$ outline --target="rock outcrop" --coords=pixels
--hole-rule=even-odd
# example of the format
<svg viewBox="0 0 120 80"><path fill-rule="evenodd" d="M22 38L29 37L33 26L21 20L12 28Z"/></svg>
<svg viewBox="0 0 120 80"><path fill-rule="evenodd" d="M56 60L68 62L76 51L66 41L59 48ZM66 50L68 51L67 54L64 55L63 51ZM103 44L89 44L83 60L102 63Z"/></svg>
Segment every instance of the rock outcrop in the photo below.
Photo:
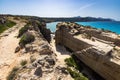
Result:
<svg viewBox="0 0 120 80"><path fill-rule="evenodd" d="M7 21L8 20L4 17L0 17L0 24L5 24Z"/></svg>
<svg viewBox="0 0 120 80"><path fill-rule="evenodd" d="M57 30L55 34L56 45L60 44L63 45L68 48L72 50L77 57L84 63L100 75L107 80L119 80L120 78L120 46L119 48L120 39L118 35L112 32L108 31L98 30L91 27L79 25L75 23L71 23L67 22L68 23L62 22L64 23L59 23L57 26Z"/></svg>
<svg viewBox="0 0 120 80"><path fill-rule="evenodd" d="M46 40L50 43L51 39L51 34L50 36L51 32L49 28L48 30L46 27L46 23L44 22L32 21L30 22L34 25L33 26L39 27L38 28ZM37 28L36 29L37 31Z"/></svg>
<svg viewBox="0 0 120 80"><path fill-rule="evenodd" d="M28 63L25 65L20 67L18 71L17 72L17 73L14 78L14 80L27 80L25 79L30 80L57 80L61 79L64 80L68 80L70 76L66 70L66 68L61 66L56 65L57 60L56 57L55 53L53 52L51 47L49 43L48 42L50 41L47 41L44 35L48 34L49 33L45 33L47 29L42 26L36 25L39 24L35 22L34 24L32 23L31 29L26 32L30 32L33 36L34 34L35 39L34 41L30 43L25 45L24 47L19 50L20 49L16 48L16 52L19 51L22 55L26 54L30 54L28 61L27 59ZM43 29L44 34L41 32Z"/></svg>
<svg viewBox="0 0 120 80"><path fill-rule="evenodd" d="M5 24L7 19L16 23L16 25L11 28L10 28L1 34L0 35L0 72L0 80L72 80L72 77L68 73L66 69L67 66L63 63L61 66L61 63L58 61L57 56L53 48L49 43L51 39L50 30L46 28L46 23L32 19L30 19L19 16L19 18L18 20L16 15L16 17L12 16L6 16L6 18L5 20L3 16L0 16L0 24L4 25ZM22 42L22 46L21 44Z"/></svg>

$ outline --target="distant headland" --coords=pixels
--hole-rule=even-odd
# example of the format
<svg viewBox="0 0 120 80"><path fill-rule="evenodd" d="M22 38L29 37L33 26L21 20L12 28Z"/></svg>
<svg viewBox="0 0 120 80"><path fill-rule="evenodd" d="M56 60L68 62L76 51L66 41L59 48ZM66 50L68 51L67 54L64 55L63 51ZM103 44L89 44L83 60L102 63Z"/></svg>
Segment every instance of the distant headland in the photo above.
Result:
<svg viewBox="0 0 120 80"><path fill-rule="evenodd" d="M110 18L106 18L98 17L99 18L93 17L79 17L81 16L73 17L41 17L35 16L21 15L17 15L5 14L1 14L0 16L4 16L2 15L7 16L14 16L26 18L35 19L49 23L50 22L57 22L61 21L68 22L83 22L96 21L117 21L115 20Z"/></svg>

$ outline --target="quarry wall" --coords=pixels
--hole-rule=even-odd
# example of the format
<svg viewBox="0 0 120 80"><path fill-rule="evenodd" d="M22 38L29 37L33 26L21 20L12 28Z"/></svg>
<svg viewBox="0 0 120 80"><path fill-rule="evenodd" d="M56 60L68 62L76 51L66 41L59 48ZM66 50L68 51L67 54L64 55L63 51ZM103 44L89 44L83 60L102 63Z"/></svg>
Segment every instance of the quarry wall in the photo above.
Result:
<svg viewBox="0 0 120 80"><path fill-rule="evenodd" d="M102 33L95 30L83 30L85 31L81 31L81 33L89 33L89 35L95 37L106 41L113 42L115 45L120 46L120 39L114 38L107 36L103 35L105 34L100 34Z"/></svg>
<svg viewBox="0 0 120 80"><path fill-rule="evenodd" d="M88 66L93 70L103 77L106 80L119 80L120 78L120 65L118 63L114 62L112 58L110 56L106 55L105 54L105 53L96 49L92 47L93 46L89 44L76 38L75 39L71 33L70 33L69 29L65 29L67 28L62 26L57 26L59 27L56 32L55 35L56 45L60 44L65 46L69 48L70 49L75 52L74 54L84 63ZM84 31L84 33L89 33L90 35L100 39L102 39L106 41L110 41L113 42L116 40L105 36L103 36L99 34L95 31L91 32L92 31Z"/></svg>
<svg viewBox="0 0 120 80"><path fill-rule="evenodd" d="M55 35L56 34L55 40L56 38L56 44L61 44L69 48L74 51L78 51L84 49L85 48L87 48L93 45L90 45L84 42L79 40L80 39L75 38L71 35L70 35L66 29L63 29L56 31Z"/></svg>

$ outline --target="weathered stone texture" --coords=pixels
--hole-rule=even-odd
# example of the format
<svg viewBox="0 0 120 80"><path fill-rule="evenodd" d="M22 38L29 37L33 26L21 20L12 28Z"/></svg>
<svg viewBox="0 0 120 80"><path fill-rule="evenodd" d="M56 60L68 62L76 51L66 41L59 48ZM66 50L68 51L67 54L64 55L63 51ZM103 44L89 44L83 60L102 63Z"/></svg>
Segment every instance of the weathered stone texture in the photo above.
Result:
<svg viewBox="0 0 120 80"><path fill-rule="evenodd" d="M109 41L114 43L116 40L117 39L117 43L119 43L119 39L103 35L102 32L97 32L97 29L87 28L87 29L83 27L79 26L75 24L73 23L61 23L57 25L57 30L55 34L56 45L60 44L65 46L69 48L70 49L75 52L74 54L84 63L87 65L96 72L100 75L107 80L119 80L120 78L120 59L118 56L116 59L112 55L116 54L114 53L114 49L113 48L115 47L112 48L108 51L103 50L99 50L99 47L97 46L92 45L88 43L87 42L80 39L78 38L80 37L76 38L75 39L74 34L76 35L80 35L85 33L91 36L92 37L99 38L101 43L105 44L104 41L109 42ZM113 47L109 44L107 44L108 46ZM115 33L108 32L108 33L113 34ZM76 28L75 29L75 25L78 27ZM102 42L101 40L105 40ZM117 45L115 44L114 44L115 46ZM118 44L117 44L118 46L120 45ZM75 33L77 32L78 34ZM96 38L95 41L97 40ZM117 54L119 54L118 52Z"/></svg>
<svg viewBox="0 0 120 80"><path fill-rule="evenodd" d="M87 48L91 46L91 45L88 44L82 41L80 41L80 40L75 38L71 35L70 35L66 29L58 29L55 34L56 36L55 35L56 44L61 44L66 46L67 47L73 50L73 51L82 50L83 48ZM77 45L76 46L76 44L77 44ZM78 45L79 45L79 46L78 47ZM73 48L71 48L71 47L72 47Z"/></svg>

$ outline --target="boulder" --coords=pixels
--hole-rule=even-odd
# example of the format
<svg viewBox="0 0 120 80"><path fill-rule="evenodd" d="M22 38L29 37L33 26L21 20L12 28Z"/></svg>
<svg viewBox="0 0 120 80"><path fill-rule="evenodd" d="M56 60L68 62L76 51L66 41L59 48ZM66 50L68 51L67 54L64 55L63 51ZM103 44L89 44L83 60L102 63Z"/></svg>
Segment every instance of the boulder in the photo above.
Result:
<svg viewBox="0 0 120 80"><path fill-rule="evenodd" d="M28 45L25 45L25 48L27 52L31 52L33 49L33 48L30 44L26 44Z"/></svg>
<svg viewBox="0 0 120 80"><path fill-rule="evenodd" d="M41 49L43 50L39 51L41 55L49 55L53 53L53 51L49 49Z"/></svg>
<svg viewBox="0 0 120 80"><path fill-rule="evenodd" d="M41 77L42 77L42 69L43 68L39 67L35 70L34 75Z"/></svg>
<svg viewBox="0 0 120 80"><path fill-rule="evenodd" d="M17 46L15 50L15 54L16 53L20 51L20 46Z"/></svg>
<svg viewBox="0 0 120 80"><path fill-rule="evenodd" d="M54 59L50 57L46 57L46 61L50 64L48 65L55 65L55 60Z"/></svg>
<svg viewBox="0 0 120 80"><path fill-rule="evenodd" d="M68 74L68 72L66 68L67 67L62 66L58 66L55 68L61 72L61 73Z"/></svg>
<svg viewBox="0 0 120 80"><path fill-rule="evenodd" d="M67 74L68 74L68 72L66 68L64 67L62 67L61 70L62 73Z"/></svg>
<svg viewBox="0 0 120 80"><path fill-rule="evenodd" d="M5 24L6 23L6 19L4 18L0 18L0 24Z"/></svg>

